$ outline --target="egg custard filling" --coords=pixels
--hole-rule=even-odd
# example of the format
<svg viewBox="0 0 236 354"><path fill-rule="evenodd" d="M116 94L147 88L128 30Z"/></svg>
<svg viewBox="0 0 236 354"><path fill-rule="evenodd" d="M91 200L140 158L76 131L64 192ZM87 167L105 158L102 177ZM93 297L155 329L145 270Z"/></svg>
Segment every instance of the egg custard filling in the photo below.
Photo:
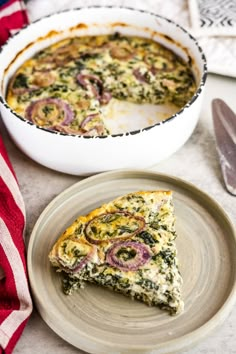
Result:
<svg viewBox="0 0 236 354"><path fill-rule="evenodd" d="M147 104L159 105L164 104L171 104L177 107L182 107L190 100L196 90L196 83L190 65L170 50L151 39L124 35L117 33L110 35L88 36L68 38L46 48L37 53L20 67L10 81L6 98L9 105L15 112L39 126L52 130L72 134L87 136L104 136L115 133L106 124L104 109L114 101L125 101L140 105Z"/></svg>
<svg viewBox="0 0 236 354"><path fill-rule="evenodd" d="M156 306L167 311L171 314L179 314L184 308L181 290L182 278L179 269L175 241L176 235L174 210L171 191L141 191L127 194L103 205L84 216L79 216L65 231L58 239L50 251L49 258L51 265L63 274L62 283L65 294L70 294L74 291L84 287L86 282L94 283L125 295L133 299L139 300L151 306Z"/></svg>

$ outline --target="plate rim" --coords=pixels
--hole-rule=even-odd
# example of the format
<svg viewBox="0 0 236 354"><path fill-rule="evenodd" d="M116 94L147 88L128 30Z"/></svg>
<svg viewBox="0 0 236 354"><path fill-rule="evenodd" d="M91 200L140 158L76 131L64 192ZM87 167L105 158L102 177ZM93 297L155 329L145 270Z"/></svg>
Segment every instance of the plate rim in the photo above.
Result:
<svg viewBox="0 0 236 354"><path fill-rule="evenodd" d="M193 183L170 174L160 173L152 170L138 169L119 169L119 170L104 172L87 177L73 184L65 189L50 201L40 214L31 232L27 251L27 265L29 280L29 284L35 303L37 309L44 322L60 337L68 343L81 350L89 350L85 348L79 347L68 340L68 338L59 330L42 313L40 300L35 289L35 281L33 278L33 272L31 259L31 255L35 237L38 228L50 209L65 195L70 193L79 186L82 189L85 184L87 187L97 181L98 184L105 180L109 176L114 178L121 175L123 180L132 174L143 175L149 178L151 177L168 183L172 182L179 186L183 187L188 191L194 191L194 195L199 194L201 199L208 200L224 218L231 230L236 248L236 229L234 224L226 212L216 200L203 190L198 187ZM138 347L134 344L115 343L118 350L125 350L130 351L134 350L157 351L167 347L171 350L179 351L191 347L209 335L215 329L222 325L229 315L236 301L236 273L235 271L234 281L228 294L226 299L214 315L206 322L198 328L182 336L155 345L151 344L139 345ZM96 337L96 342L111 347L115 345L111 343ZM94 337L85 332L81 332L86 339L93 339Z"/></svg>

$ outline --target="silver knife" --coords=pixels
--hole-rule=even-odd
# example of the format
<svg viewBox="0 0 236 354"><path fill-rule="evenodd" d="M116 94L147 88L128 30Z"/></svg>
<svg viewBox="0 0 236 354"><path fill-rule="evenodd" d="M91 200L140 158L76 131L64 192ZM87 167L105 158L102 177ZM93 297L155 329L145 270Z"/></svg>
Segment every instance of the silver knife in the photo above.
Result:
<svg viewBox="0 0 236 354"><path fill-rule="evenodd" d="M212 112L214 128L216 139L217 150L219 157L221 167L222 171L223 177L227 191L232 195L236 196L236 115L225 102L221 99L217 99L212 100Z"/></svg>

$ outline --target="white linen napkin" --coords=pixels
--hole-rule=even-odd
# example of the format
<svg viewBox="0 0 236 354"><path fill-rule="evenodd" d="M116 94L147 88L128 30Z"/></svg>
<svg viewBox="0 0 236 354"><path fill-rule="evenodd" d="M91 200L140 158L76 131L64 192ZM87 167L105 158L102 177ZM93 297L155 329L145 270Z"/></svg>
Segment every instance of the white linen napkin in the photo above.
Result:
<svg viewBox="0 0 236 354"><path fill-rule="evenodd" d="M190 32L197 38L205 53L208 61L208 66L209 72L220 74L228 76L236 77L236 0L188 0L190 21Z"/></svg>

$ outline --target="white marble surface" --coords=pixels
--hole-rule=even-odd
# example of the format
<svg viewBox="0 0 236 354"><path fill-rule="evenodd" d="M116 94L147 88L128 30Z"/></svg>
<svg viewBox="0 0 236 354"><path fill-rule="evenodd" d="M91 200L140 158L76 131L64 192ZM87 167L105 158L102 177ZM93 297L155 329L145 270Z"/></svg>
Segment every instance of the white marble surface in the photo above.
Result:
<svg viewBox="0 0 236 354"><path fill-rule="evenodd" d="M209 75L207 83L204 101L199 122L193 134L186 144L177 152L173 156L151 168L156 171L177 176L193 183L218 201L235 225L236 223L236 198L228 194L224 188L215 145L211 113L211 100L216 97L224 99L236 113L236 102L235 97L236 79L228 78L221 76ZM1 131L12 163L16 173L26 206L27 217L26 240L27 245L34 224L42 211L53 198L65 189L81 179L80 177L63 174L47 169L32 161L17 149L10 139L1 123ZM84 353L59 338L43 321L35 308L31 317L20 339L15 348L14 353L27 354L55 354L63 354ZM229 354L236 353L236 304L230 315L221 327L190 350L184 354Z"/></svg>

